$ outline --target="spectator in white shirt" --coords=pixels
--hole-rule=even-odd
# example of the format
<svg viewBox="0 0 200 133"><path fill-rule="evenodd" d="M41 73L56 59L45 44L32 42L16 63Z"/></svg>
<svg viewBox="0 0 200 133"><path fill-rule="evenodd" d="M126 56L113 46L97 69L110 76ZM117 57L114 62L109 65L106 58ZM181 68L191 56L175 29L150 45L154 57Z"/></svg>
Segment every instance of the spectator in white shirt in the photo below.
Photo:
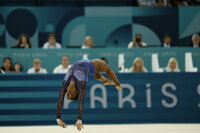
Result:
<svg viewBox="0 0 200 133"><path fill-rule="evenodd" d="M200 44L200 36L198 34L194 34L192 37L192 45L194 48L198 48Z"/></svg>
<svg viewBox="0 0 200 133"><path fill-rule="evenodd" d="M163 47L167 48L171 47L172 39L171 35L167 34L166 34L163 39Z"/></svg>
<svg viewBox="0 0 200 133"><path fill-rule="evenodd" d="M41 67L41 60L39 59L34 59L33 64L33 68L28 69L27 73L30 74L46 74L47 72L47 70Z"/></svg>
<svg viewBox="0 0 200 133"><path fill-rule="evenodd" d="M48 36L48 42L47 42L43 45L43 49L58 49L62 48L61 44L57 42L56 41L56 34L54 33L50 33Z"/></svg>
<svg viewBox="0 0 200 133"><path fill-rule="evenodd" d="M129 48L143 47L147 46L147 44L142 41L142 34L136 34L132 41L128 44L128 48L131 49Z"/></svg>
<svg viewBox="0 0 200 133"><path fill-rule="evenodd" d="M164 68L164 72L180 72L180 71L177 59L172 57L172 58L169 59L168 64L166 68Z"/></svg>
<svg viewBox="0 0 200 133"><path fill-rule="evenodd" d="M61 64L56 67L53 71L53 73L59 73L62 74L60 73L66 74L70 68L71 66L69 63L69 57L67 56L62 56Z"/></svg>
<svg viewBox="0 0 200 133"><path fill-rule="evenodd" d="M81 47L82 49L86 49L93 48L95 46L93 38L90 36L88 36L84 39L83 44Z"/></svg>
<svg viewBox="0 0 200 133"><path fill-rule="evenodd" d="M141 6L156 6L156 0L137 0L140 7Z"/></svg>

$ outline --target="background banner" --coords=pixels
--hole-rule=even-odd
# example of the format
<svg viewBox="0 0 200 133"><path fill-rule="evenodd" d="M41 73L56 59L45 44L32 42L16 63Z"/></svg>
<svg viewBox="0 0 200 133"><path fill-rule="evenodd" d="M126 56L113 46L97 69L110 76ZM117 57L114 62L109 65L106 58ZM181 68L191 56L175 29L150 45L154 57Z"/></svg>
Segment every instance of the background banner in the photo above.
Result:
<svg viewBox="0 0 200 133"><path fill-rule="evenodd" d="M83 59L84 55L87 55L88 59L93 59L97 58L106 57L108 61L108 63L116 73L117 72L119 71L119 54L124 54L124 67L130 69L128 68L132 67L132 63L136 57L139 57L143 59L145 67L147 68L148 72L152 72L152 54L157 54L158 56L159 67L163 68L167 66L168 62L171 57L175 57L177 59L180 69L181 72L184 72L186 67L184 66L188 63L189 64L192 62L186 62L186 53L191 53L191 59L194 67L197 67L197 70L200 71L200 49L198 48L179 48L175 47L177 48L146 48L132 49L112 48L108 48L88 49L84 50L80 49L52 49L48 50L38 49L25 49L27 50L21 49L0 49L0 58L2 61L0 61L0 66L3 65L3 59L5 57L11 57L14 63L18 62L23 64L23 72L25 72L26 73L29 68L33 67L33 59L40 59L42 63L42 67L46 69L47 69L48 73L52 73L55 67L59 65L61 62L61 58L64 54L69 56L70 64L71 64L76 61L79 60Z"/></svg>
<svg viewBox="0 0 200 133"><path fill-rule="evenodd" d="M101 123L200 123L200 73L155 73L139 74L117 74L120 80L123 90L121 91L117 91L114 86L105 86L91 77L87 83L87 92L85 102L85 108L83 118L83 122L92 124ZM59 91L64 75L0 75L0 125L39 125L56 124L56 105ZM77 118L77 113L78 103L65 100L64 107L65 108L62 114L62 118L69 124L74 123Z"/></svg>

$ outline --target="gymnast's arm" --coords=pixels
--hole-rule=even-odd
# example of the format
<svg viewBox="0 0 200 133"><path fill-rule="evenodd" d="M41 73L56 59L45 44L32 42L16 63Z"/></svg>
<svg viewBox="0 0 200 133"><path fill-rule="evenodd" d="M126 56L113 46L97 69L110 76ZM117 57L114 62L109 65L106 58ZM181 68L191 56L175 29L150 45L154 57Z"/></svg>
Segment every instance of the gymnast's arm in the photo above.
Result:
<svg viewBox="0 0 200 133"><path fill-rule="evenodd" d="M82 119L84 107L84 102L86 91L86 81L82 81L82 83L78 84L77 87L78 89L79 87L78 91L79 89L78 102L79 106L78 107L78 116L77 120L75 124L75 128L76 126L79 131L83 128Z"/></svg>
<svg viewBox="0 0 200 133"><path fill-rule="evenodd" d="M115 83L116 86L120 86L120 83L116 75L110 67L108 66L109 67L107 71L106 72L106 73L110 79L112 79Z"/></svg>
<svg viewBox="0 0 200 133"><path fill-rule="evenodd" d="M78 105L79 103L78 110L78 119L81 120L82 120L83 113L84 107L84 102L86 91L86 85L84 85L84 86L81 90L80 88L78 99Z"/></svg>
<svg viewBox="0 0 200 133"><path fill-rule="evenodd" d="M93 76L95 79L100 81L104 83L105 82L107 78L106 78L102 75L100 73L96 72Z"/></svg>
<svg viewBox="0 0 200 133"><path fill-rule="evenodd" d="M64 122L63 122L61 118L63 103L64 99L66 90L67 88L67 86L63 84L61 88L60 87L59 99L58 100L56 114L57 112L57 123L64 128L66 128L66 126Z"/></svg>

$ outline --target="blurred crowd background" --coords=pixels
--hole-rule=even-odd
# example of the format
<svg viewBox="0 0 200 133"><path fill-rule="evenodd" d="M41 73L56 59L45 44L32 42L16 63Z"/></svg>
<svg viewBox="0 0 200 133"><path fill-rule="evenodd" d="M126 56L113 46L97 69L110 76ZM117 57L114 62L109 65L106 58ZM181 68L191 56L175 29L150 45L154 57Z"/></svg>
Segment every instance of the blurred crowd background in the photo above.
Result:
<svg viewBox="0 0 200 133"><path fill-rule="evenodd" d="M160 7L167 6L186 6L191 5L193 6L200 5L200 0L1 0L0 3L0 5L9 5L16 6L20 5L25 6L63 6L67 5L84 6L123 6L162 6Z"/></svg>
<svg viewBox="0 0 200 133"><path fill-rule="evenodd" d="M199 34L200 28L199 24L200 20L200 7L199 9L200 0L0 0L0 49L12 50L21 49L31 49L35 48L44 49L72 49L76 48L81 49L91 49L113 47L120 47L124 49L140 49L150 47L157 47L169 49L172 47L186 47L196 49L200 48L200 38ZM43 67L42 60L34 57L32 67L24 71L23 66L27 64L18 60L13 61L12 57L6 56L6 54L1 54L1 66L0 73L66 73L72 64L71 60L68 54L62 56L59 63L52 72ZM155 72L152 70L148 70L145 66L145 60L138 56L132 59L132 63L130 68L125 71L127 72ZM162 68L161 72L180 72L179 61L172 55L166 63L166 67ZM103 37L107 29L118 23L122 23L127 19L124 16L129 17L133 19L129 25L118 27L105 37ZM70 28L73 29L69 25L73 22L75 18L79 19L81 15L84 16L83 20L88 19L87 21L83 22L85 27L81 27L82 20L79 20L80 25L76 30L72 30L72 32L68 33ZM107 62L112 62L106 58L108 57L97 57ZM66 13L63 18L59 17L66 9ZM104 12L104 18L94 18L97 16L101 16ZM189 26L185 26L185 31L182 30L186 22L186 20ZM133 9L133 13L129 14L128 9ZM41 11L42 7L46 7L45 12ZM123 16L121 19L119 18L115 20L115 17ZM109 15L112 16L109 21L107 20ZM116 15L123 9L122 14ZM187 8L178 8L183 6ZM104 42L102 38L106 38L107 37ZM99 10L98 11L98 7L103 9ZM97 9L93 9L93 7L97 7ZM147 12L152 10L152 13ZM188 11L192 8L191 12ZM45 21L41 20L42 17Z"/></svg>

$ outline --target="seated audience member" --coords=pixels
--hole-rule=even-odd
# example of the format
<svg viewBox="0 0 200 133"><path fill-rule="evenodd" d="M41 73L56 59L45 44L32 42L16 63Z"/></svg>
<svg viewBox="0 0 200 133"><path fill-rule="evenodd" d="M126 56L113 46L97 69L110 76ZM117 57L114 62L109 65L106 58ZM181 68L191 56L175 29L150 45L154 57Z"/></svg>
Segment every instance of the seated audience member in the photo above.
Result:
<svg viewBox="0 0 200 133"><path fill-rule="evenodd" d="M69 57L67 56L62 56L61 64L56 67L53 71L53 73L61 73L66 74L70 68L71 66L69 63Z"/></svg>
<svg viewBox="0 0 200 133"><path fill-rule="evenodd" d="M171 35L167 34L166 34L163 39L163 47L167 48L171 47L172 39Z"/></svg>
<svg viewBox="0 0 200 133"><path fill-rule="evenodd" d="M136 0L130 0L131 5L134 6L138 6L138 1Z"/></svg>
<svg viewBox="0 0 200 133"><path fill-rule="evenodd" d="M43 45L43 49L58 49L62 48L61 44L57 42L56 41L56 34L54 33L50 33L48 36L48 41Z"/></svg>
<svg viewBox="0 0 200 133"><path fill-rule="evenodd" d="M105 61L106 64L108 64L108 61L106 57L101 57L100 59L104 61Z"/></svg>
<svg viewBox="0 0 200 133"><path fill-rule="evenodd" d="M83 44L81 47L82 49L86 49L93 48L95 46L93 38L90 36L88 36L84 39Z"/></svg>
<svg viewBox="0 0 200 133"><path fill-rule="evenodd" d="M144 7L151 6L156 6L156 0L137 0L140 7L141 6L146 6Z"/></svg>
<svg viewBox="0 0 200 133"><path fill-rule="evenodd" d="M142 47L144 47L148 45L142 41L142 34L136 34L132 41L128 44L128 48Z"/></svg>
<svg viewBox="0 0 200 133"><path fill-rule="evenodd" d="M137 57L137 59L136 57L132 64L132 66L129 70L129 72L147 72L147 70L144 66L144 63L142 59Z"/></svg>
<svg viewBox="0 0 200 133"><path fill-rule="evenodd" d="M5 57L3 60L3 66L1 67L1 71L2 70L6 73L8 73L13 72L12 63L12 59L9 57Z"/></svg>
<svg viewBox="0 0 200 133"><path fill-rule="evenodd" d="M165 6L170 6L170 2L167 0L157 0L157 6L162 6L160 7Z"/></svg>
<svg viewBox="0 0 200 133"><path fill-rule="evenodd" d="M41 73L42 74L46 74L47 72L47 70L41 67L41 60L39 59L34 59L33 64L33 68L28 69L27 73L30 74L37 74Z"/></svg>
<svg viewBox="0 0 200 133"><path fill-rule="evenodd" d="M191 3L189 1L191 0L168 0L170 1L170 5L173 6L187 6Z"/></svg>
<svg viewBox="0 0 200 133"><path fill-rule="evenodd" d="M192 37L192 45L194 48L198 48L200 45L200 36L198 34L194 34Z"/></svg>
<svg viewBox="0 0 200 133"><path fill-rule="evenodd" d="M30 41L29 36L25 34L21 34L15 47L14 45L12 48L31 48L32 47Z"/></svg>
<svg viewBox="0 0 200 133"><path fill-rule="evenodd" d="M177 59L175 58L170 58L168 62L168 64L166 68L164 68L164 72L180 72L180 71Z"/></svg>
<svg viewBox="0 0 200 133"><path fill-rule="evenodd" d="M23 66L19 63L15 63L14 66L14 72L19 73L21 73L23 69Z"/></svg>

